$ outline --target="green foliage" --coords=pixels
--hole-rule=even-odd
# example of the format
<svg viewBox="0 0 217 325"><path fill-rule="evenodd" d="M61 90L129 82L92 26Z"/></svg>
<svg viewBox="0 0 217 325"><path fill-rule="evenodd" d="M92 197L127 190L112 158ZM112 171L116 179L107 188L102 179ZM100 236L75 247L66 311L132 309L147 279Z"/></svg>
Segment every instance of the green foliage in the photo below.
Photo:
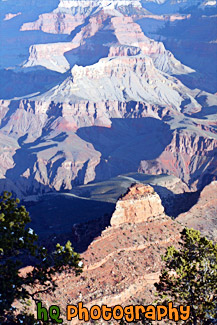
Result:
<svg viewBox="0 0 217 325"><path fill-rule="evenodd" d="M37 302L39 293L55 291L56 285L54 277L54 273L61 272L68 266L78 275L82 270L80 254L75 253L69 240L64 247L57 243L55 251L49 254L47 250L37 244L38 237L32 229L25 226L31 221L29 215L24 206L19 206L19 200L12 198L12 193L4 192L0 199L0 324L7 324L19 323L26 324L38 324L33 315L27 314L26 307L30 300ZM28 273L24 275L21 274L20 269L23 265L23 261L28 259L29 257L34 258L34 265ZM13 305L15 299L25 303L24 311L18 315Z"/></svg>
<svg viewBox="0 0 217 325"><path fill-rule="evenodd" d="M163 259L165 262L165 267L160 278L160 282L155 284L158 294L158 303L165 304L169 301L173 302L177 305L187 305L191 306L191 315L189 320L184 322L187 324L213 324L217 318L217 243L215 246L211 240L201 236L200 232L193 229L185 228L181 234L180 250L178 250L173 247L169 247Z"/></svg>

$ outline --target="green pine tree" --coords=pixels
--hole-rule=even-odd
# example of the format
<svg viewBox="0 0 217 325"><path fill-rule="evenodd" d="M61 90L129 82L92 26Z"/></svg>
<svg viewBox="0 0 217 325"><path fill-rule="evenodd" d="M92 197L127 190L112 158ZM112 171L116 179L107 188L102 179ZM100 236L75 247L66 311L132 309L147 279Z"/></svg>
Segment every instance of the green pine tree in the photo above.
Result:
<svg viewBox="0 0 217 325"><path fill-rule="evenodd" d="M159 282L155 285L159 296L158 303L165 304L170 301L177 305L187 305L191 306L191 314L189 320L184 324L216 324L217 316L217 243L215 246L211 240L201 236L200 232L193 229L186 228L182 231L181 236L180 249L178 250L173 247L169 247L163 259L166 263Z"/></svg>
<svg viewBox="0 0 217 325"><path fill-rule="evenodd" d="M56 286L54 275L57 272L62 272L66 267L70 267L77 274L81 273L82 269L80 261L81 261L79 254L75 253L69 240L64 247L58 244L55 251L49 254L45 248L38 245L37 241L38 237L32 229L26 226L31 220L24 206L19 206L19 200L12 198L11 193L5 192L0 198L0 324L38 324L34 317L26 312L26 306L30 301L39 302L38 294L44 292L51 292L55 290ZM19 271L27 257L34 257L35 262L33 268L23 277ZM13 304L15 300L23 302L25 306L22 312L18 313Z"/></svg>

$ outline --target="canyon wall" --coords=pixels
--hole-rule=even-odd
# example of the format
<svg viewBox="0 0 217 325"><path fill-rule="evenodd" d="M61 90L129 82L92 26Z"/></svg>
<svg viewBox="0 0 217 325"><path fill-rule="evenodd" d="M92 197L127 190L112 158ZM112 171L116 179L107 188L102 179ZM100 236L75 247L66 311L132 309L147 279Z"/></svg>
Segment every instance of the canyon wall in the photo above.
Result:
<svg viewBox="0 0 217 325"><path fill-rule="evenodd" d="M127 103L112 101L94 103L88 102L56 104L52 102L22 100L14 102L4 101L0 104L1 120L1 178L1 190L9 187L10 182L14 183L13 190L17 187L17 193L30 194L43 191L70 189L77 184L86 184L92 181L104 180L117 175L138 170L143 173L158 174L165 173L177 176L195 189L204 185L207 177L214 177L216 169L216 161L215 157L217 144L215 132L215 122L203 121L197 121L189 117L188 122L188 130L183 130L182 113L171 108L131 101ZM172 120L176 123L178 118L180 122L180 130L173 130ZM168 122L163 120L169 115L172 119Z"/></svg>

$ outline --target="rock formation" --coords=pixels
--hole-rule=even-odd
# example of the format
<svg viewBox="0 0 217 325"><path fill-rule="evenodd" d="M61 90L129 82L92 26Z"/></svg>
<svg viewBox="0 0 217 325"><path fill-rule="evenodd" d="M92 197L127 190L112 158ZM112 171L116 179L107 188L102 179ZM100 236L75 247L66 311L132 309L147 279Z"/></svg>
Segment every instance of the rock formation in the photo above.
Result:
<svg viewBox="0 0 217 325"><path fill-rule="evenodd" d="M26 63L25 61L24 67L27 67L40 65L52 70L58 71L63 73L69 69L69 64L63 64L63 61L67 61L66 59L69 55L69 60L73 66L79 58L74 54L74 60L71 58L69 53L83 45L82 51L88 51L89 47L95 47L96 38L99 34L97 41L102 47L111 47L107 44L111 41L114 44L125 46L136 49L145 55L147 55L152 58L155 66L157 68L161 71L171 74L184 74L193 72L193 70L185 66L175 59L171 52L166 50L162 42L156 42L144 35L140 26L134 22L132 17L120 16L113 13L115 17L104 10L98 12L93 16L89 18L88 23L84 25L74 37L71 42L66 42L46 44L39 44L31 46L29 51L30 55ZM54 27L49 25L51 29L54 28L61 29L62 20L61 15L57 15L54 22ZM40 20L36 23L43 28L44 24L46 25L46 17L44 22ZM26 25L22 27L21 31L26 31ZM97 53L93 51L92 55L97 56ZM99 36L105 34L105 37ZM59 25L55 22L58 21Z"/></svg>
<svg viewBox="0 0 217 325"><path fill-rule="evenodd" d="M71 71L71 77L69 77L62 83L41 96L38 96L34 99L45 101L53 101L57 103L66 102L78 102L83 100L92 102L105 101L115 101L122 102L131 100L139 102L143 101L153 105L175 107L178 111L183 101L188 101L189 112L193 106L195 113L201 109L201 105L193 98L191 90L188 89L176 79L162 73L155 68L152 59L143 55L137 56L117 57L101 59L99 62L91 66L83 67L75 65Z"/></svg>
<svg viewBox="0 0 217 325"><path fill-rule="evenodd" d="M141 184L137 184L130 188L128 193L121 199L117 203L115 211L112 216L111 221L111 226L120 226L121 224L128 223L136 224L137 223L148 221L152 218L158 218L163 215L164 211L160 198L158 194L154 192L154 189L150 186L145 186Z"/></svg>
<svg viewBox="0 0 217 325"><path fill-rule="evenodd" d="M117 222L115 226L109 227L103 231L100 237L96 238L82 255L84 266L84 271L78 278L68 272L63 274L57 278L58 287L52 295L42 295L41 297L48 307L57 299L59 306L65 310L65 306L70 303L76 305L79 301L83 301L86 307L105 304L109 306L113 306L117 304L125 306L131 304L137 304L142 302L145 304L151 303L154 298L154 288L153 284L158 280L162 264L161 256L169 245L177 245L179 238L179 233L182 228L178 222L172 220L163 213L163 208L160 204L159 198L154 192L153 188L141 184L137 184L129 189L128 193L116 203L118 208L119 204L125 202L122 210L123 214L118 217L120 222ZM153 209L150 217L150 211L146 210L148 197ZM139 200L144 203L144 208L139 211L137 206ZM124 216L131 213L130 224ZM112 217L111 221L117 218L116 211ZM76 318L72 324L78 324ZM130 204L130 210L128 204Z"/></svg>
<svg viewBox="0 0 217 325"><path fill-rule="evenodd" d="M20 12L13 14L14 13L10 13L6 14L4 20L10 20L22 14L20 13L22 12Z"/></svg>
<svg viewBox="0 0 217 325"><path fill-rule="evenodd" d="M54 13L49 13L40 15L38 20L35 22L26 23L22 25L20 30L22 31L35 30L40 30L46 33L61 34L70 34L77 26L81 25L84 21L85 16L83 15L77 15L73 17L72 15L65 13L59 13L61 12L56 13L52 12Z"/></svg>
<svg viewBox="0 0 217 325"><path fill-rule="evenodd" d="M142 162L139 170L145 173L151 173L154 171L158 170L158 173L171 173L176 176L177 176L190 185L193 184L199 188L203 185L203 178L198 179L202 169L206 167L210 166L207 171L203 176L209 173L208 170L212 170L215 169L216 163L215 157L217 146L217 140L215 139L204 138L202 134L198 135L188 130L184 131L173 133L173 138L171 142L159 158L153 163L152 161L146 162Z"/></svg>
<svg viewBox="0 0 217 325"><path fill-rule="evenodd" d="M178 245L181 230L185 224L199 229L204 234L216 240L216 181L209 184L217 175L217 129L216 114L217 100L216 85L213 81L216 43L212 28L216 13L212 8L213 1L201 1L192 9L192 1L166 0L142 1L114 0L94 1L60 0L56 5L52 0L42 4L41 0L28 2L20 1L13 3L13 12L10 6L12 1L2 1L0 42L4 45L1 50L0 75L4 81L1 89L2 99L0 103L0 191L8 190L27 200L49 192L60 191L80 200L79 191L88 192L88 186L98 186L106 202L114 202L115 194L122 193L134 180L132 173L142 173L138 179L145 182L145 173L165 178L160 182L152 182L153 186L138 184L131 186L126 194L118 200L108 228L104 229L109 216L93 221L91 225L71 225L70 234L73 240L79 242L83 238L78 230L86 227L83 236L89 231L88 241L103 230L100 236L94 239L82 256L84 263L84 273L77 279L69 271L57 278L58 288L52 296L44 294L40 297L48 305L58 303L64 311L67 304L83 301L87 307L95 304L124 305L153 302L154 284L158 279L162 264L161 256L169 245ZM189 214L183 212L176 221L166 215L172 199L184 202L183 198L187 193L189 200L194 197ZM120 177L125 184L117 190L114 178ZM101 200L96 190L87 200ZM57 231L58 239L62 240L66 233ZM110 184L95 184L110 179ZM46 238L51 246L55 238ZM98 222L98 232L91 232ZM187 14L177 13L181 7ZM197 203L195 199L203 188ZM165 211L161 202L161 198L165 204ZM64 218L57 216L63 224Z"/></svg>

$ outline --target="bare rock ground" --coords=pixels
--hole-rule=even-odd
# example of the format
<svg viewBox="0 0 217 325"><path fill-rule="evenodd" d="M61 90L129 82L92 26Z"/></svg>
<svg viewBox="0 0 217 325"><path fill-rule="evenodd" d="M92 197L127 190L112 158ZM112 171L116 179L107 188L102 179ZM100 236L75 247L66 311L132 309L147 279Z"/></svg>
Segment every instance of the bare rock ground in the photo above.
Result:
<svg viewBox="0 0 217 325"><path fill-rule="evenodd" d="M55 303L60 305L64 315L67 303L75 305L82 300L85 306L90 307L95 304L113 306L117 304L124 305L140 303L147 304L151 303L154 298L154 284L158 279L162 265L161 256L165 251L168 246L177 244L182 226L164 214L162 206L159 206L159 197L153 193L153 189L149 186L135 184L129 191L125 198L119 201L125 202L125 209L131 211L132 218L125 223L122 223L123 220L120 215L120 224L116 223L116 225L107 227L98 238L93 241L88 248L82 255L84 266L84 270L80 277L76 277L68 271L57 277L58 288L52 296L42 295L40 297L45 303L48 306ZM140 214L140 219L135 220L132 209L132 202L134 201L136 209L138 196L145 197L147 201L147 195L153 196L153 200L149 202L153 209L146 214L141 209ZM75 320L74 325L80 322ZM157 212L156 203L159 208Z"/></svg>

